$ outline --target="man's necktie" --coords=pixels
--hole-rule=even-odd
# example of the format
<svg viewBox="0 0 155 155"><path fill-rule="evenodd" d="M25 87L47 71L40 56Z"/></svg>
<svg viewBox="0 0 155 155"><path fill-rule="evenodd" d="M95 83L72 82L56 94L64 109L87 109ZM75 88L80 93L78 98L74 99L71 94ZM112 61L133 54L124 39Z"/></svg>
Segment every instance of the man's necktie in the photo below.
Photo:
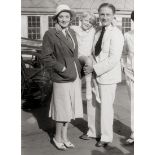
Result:
<svg viewBox="0 0 155 155"><path fill-rule="evenodd" d="M69 43L72 47L73 49L74 45L71 37L69 34L68 30L65 30L66 35L66 39L67 39Z"/></svg>
<svg viewBox="0 0 155 155"><path fill-rule="evenodd" d="M95 56L98 56L100 54L101 50L102 39L105 31L105 27L103 27L99 38L95 46Z"/></svg>

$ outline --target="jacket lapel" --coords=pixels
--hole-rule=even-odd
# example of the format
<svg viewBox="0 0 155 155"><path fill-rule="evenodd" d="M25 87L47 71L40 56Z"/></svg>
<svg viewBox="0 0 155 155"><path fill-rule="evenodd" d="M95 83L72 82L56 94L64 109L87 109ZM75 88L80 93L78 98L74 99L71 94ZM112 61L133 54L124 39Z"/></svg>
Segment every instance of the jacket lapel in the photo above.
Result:
<svg viewBox="0 0 155 155"><path fill-rule="evenodd" d="M68 30L72 37L74 43L74 47L73 50L75 50L76 49L78 44L75 32L71 29L69 27Z"/></svg>
<svg viewBox="0 0 155 155"><path fill-rule="evenodd" d="M95 56L95 46L100 36L102 27L99 27L97 33L98 31L98 33L95 39L93 50L93 56L96 62L98 61L98 57ZM106 30L103 36L102 42L104 42L104 41L109 39L110 35L109 36L109 32L113 30L113 26L111 25L109 25L109 26ZM99 33L99 31L100 31L100 32ZM102 46L103 46L103 45L102 44Z"/></svg>
<svg viewBox="0 0 155 155"><path fill-rule="evenodd" d="M73 52L75 50L73 48L67 40L63 33L61 32L63 31L58 31L60 30L56 31L56 35L60 40L66 44L69 49ZM73 37L73 36L72 35L72 37Z"/></svg>

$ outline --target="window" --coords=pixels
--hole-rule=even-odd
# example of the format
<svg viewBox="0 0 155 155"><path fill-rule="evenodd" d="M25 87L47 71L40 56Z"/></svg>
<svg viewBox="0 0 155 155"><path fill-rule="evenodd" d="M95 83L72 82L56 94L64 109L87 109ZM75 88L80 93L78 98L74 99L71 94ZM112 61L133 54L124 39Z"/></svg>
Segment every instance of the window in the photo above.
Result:
<svg viewBox="0 0 155 155"><path fill-rule="evenodd" d="M122 31L123 33L127 32L131 30L131 19L129 18L122 18Z"/></svg>
<svg viewBox="0 0 155 155"><path fill-rule="evenodd" d="M40 16L28 16L28 38L31 39L40 39Z"/></svg>
<svg viewBox="0 0 155 155"><path fill-rule="evenodd" d="M54 27L54 22L52 16L48 16L48 28L50 28Z"/></svg>
<svg viewBox="0 0 155 155"><path fill-rule="evenodd" d="M79 17L77 15L77 18L76 16L74 20L72 20L71 25L74 25L79 26Z"/></svg>

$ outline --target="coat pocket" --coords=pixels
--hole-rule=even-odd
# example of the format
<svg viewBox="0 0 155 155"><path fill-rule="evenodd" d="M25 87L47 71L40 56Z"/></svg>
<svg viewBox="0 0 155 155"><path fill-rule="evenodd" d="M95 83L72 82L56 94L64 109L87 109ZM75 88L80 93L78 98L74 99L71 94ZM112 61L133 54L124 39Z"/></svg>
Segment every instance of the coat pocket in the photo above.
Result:
<svg viewBox="0 0 155 155"><path fill-rule="evenodd" d="M60 72L59 75L64 79L75 80L77 75L75 65L73 64L69 66L68 66L64 72Z"/></svg>

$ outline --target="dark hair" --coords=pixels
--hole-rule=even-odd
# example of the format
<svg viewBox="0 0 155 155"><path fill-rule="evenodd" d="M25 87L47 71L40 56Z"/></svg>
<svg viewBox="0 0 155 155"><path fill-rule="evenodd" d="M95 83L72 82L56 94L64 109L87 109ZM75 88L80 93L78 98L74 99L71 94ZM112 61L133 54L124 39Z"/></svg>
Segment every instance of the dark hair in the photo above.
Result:
<svg viewBox="0 0 155 155"><path fill-rule="evenodd" d="M134 11L133 10L131 14L131 18L134 22Z"/></svg>
<svg viewBox="0 0 155 155"><path fill-rule="evenodd" d="M116 10L114 6L115 5L113 5L109 3L103 3L99 6L98 11L99 12L102 7L108 7L112 9L114 15L116 11Z"/></svg>

